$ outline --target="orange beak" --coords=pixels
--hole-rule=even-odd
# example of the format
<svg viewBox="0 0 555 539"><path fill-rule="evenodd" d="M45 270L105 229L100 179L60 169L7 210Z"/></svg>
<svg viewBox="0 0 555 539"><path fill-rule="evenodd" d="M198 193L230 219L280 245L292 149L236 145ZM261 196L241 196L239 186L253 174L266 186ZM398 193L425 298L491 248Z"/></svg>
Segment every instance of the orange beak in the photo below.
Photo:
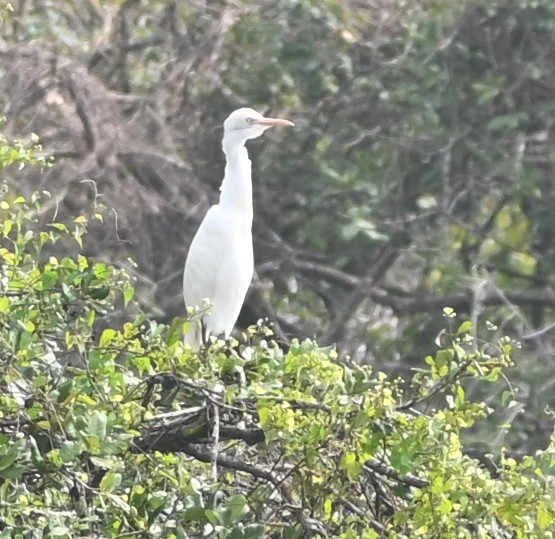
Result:
<svg viewBox="0 0 555 539"><path fill-rule="evenodd" d="M271 118L264 118L252 121L252 124L266 127L281 126L294 126L294 123L290 121L285 119Z"/></svg>

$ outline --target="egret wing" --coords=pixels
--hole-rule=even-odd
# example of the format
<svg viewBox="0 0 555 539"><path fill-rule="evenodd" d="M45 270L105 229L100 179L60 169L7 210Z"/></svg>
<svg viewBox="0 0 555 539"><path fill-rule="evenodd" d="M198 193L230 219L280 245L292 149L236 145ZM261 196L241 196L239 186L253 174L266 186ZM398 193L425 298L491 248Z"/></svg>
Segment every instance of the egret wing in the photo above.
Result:
<svg viewBox="0 0 555 539"><path fill-rule="evenodd" d="M243 304L251 282L254 268L253 257L252 238L249 224L235 223L233 227L229 227L228 240L225 247L224 262L220 267L217 279L212 311L206 322L206 329L213 334L224 333L226 337L230 334L236 322Z"/></svg>
<svg viewBox="0 0 555 539"><path fill-rule="evenodd" d="M205 298L209 300L212 306L210 312L203 316L205 326L207 333L229 335L237 319L253 276L253 258L250 222L240 215L219 206L213 206L207 214L192 242L185 267L184 278L184 295L187 306L201 306Z"/></svg>
<svg viewBox="0 0 555 539"><path fill-rule="evenodd" d="M219 231L217 211L217 206L213 206L207 213L196 234L189 249L184 271L183 290L186 306L202 306L204 299L207 298L212 301L216 287L219 269L222 261L221 255L224 239Z"/></svg>

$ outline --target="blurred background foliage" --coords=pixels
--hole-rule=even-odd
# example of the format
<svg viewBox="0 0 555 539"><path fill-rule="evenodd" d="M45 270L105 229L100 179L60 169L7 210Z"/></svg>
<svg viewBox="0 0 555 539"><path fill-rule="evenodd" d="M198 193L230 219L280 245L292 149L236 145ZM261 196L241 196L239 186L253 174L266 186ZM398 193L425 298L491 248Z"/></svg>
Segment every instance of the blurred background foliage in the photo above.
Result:
<svg viewBox="0 0 555 539"><path fill-rule="evenodd" d="M30 168L19 177L19 190L47 189L55 194L43 209L51 215L79 215L93 204L106 206L105 223L91 223L84 253L124 267L137 278L137 296L146 312L166 322L182 314L181 273L190 239L209 205L216 202L224 165L220 145L222 122L232 109L245 105L293 119L298 127L251 143L254 172L256 277L239 323L244 328L262 316L270 319L280 340L315 336L322 345L337 342L340 353L401 375L420 365L443 326L443 307L450 306L482 328L488 324L490 341L509 333L523 343L506 386L517 391L520 404L502 418L514 428L505 435L476 433L484 443L526 451L546 446L553 420L542 412L553 404L555 379L553 329L555 247L553 114L555 107L555 4L550 0L369 0L175 1L18 0L2 22L0 46L0 112L7 118L4 130L7 137L24 137L36 132L55 165L41 172ZM498 398L477 385L468 389L486 400Z"/></svg>

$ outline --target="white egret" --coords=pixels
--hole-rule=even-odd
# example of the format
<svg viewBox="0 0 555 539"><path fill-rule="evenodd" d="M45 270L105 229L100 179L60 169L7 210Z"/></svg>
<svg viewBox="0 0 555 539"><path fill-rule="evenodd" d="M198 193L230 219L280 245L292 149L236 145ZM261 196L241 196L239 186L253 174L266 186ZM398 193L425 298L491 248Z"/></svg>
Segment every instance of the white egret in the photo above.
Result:
<svg viewBox="0 0 555 539"><path fill-rule="evenodd" d="M252 221L253 217L251 165L245 143L249 140L260 136L267 129L273 126L293 126L289 120L265 117L251 108L242 108L235 111L225 120L222 147L226 157L226 164L219 202L209 209L194 237L189 250L184 271L183 291L186 306L202 306L206 299L210 302L210 308L190 330L185 339L193 348L199 348L210 334L229 336L237 320L253 275Z"/></svg>

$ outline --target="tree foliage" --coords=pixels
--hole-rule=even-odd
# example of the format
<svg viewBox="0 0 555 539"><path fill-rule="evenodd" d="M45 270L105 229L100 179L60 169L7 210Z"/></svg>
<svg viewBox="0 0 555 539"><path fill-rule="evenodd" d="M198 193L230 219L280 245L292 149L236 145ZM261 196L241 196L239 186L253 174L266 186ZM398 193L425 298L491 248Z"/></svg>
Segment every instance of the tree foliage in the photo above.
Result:
<svg viewBox="0 0 555 539"><path fill-rule="evenodd" d="M503 375L517 346L509 337L484 341L475 337L472 322L459 320L453 309L444 309L444 329L435 350L410 379L396 379L349 361L341 361L334 347L322 348L310 340L294 341L286 351L274 341L270 329L261 324L251 327L240 342L217 341L197 355L182 340L190 322L177 318L168 326L141 316L118 327L110 324L110 314L133 301L133 286L126 272L79 253L89 220L101 218L97 208L66 223L46 218L40 209L50 195L44 193L25 198L6 187L0 199L0 524L0 537L200 537L239 538L286 537L399 538L554 537L555 515L552 502L555 444L532 456L516 457L504 451L489 456L465 443L466 434L493 414L496 408L516 406L510 391L490 407L467 396L469 382L504 386ZM18 149L2 145L3 164L31 162L24 143ZM69 256L53 256L62 241Z"/></svg>
<svg viewBox="0 0 555 539"><path fill-rule="evenodd" d="M221 122L233 108L247 104L293 117L297 129L253 145L255 172L255 245L257 276L241 320L243 329L260 317L271 318L280 341L315 336L324 344L339 342L343 352L379 366L391 366L404 375L406 366L431 351L429 335L441 330L440 308L449 304L472 319L478 329L487 319L504 331L526 338L519 384L528 408L538 412L552 402L552 384L536 384L536 380L553 378L552 313L555 300L551 274L553 264L551 115L555 68L550 50L555 22L551 0L472 1L386 2L240 1L209 6L204 2L71 2L30 0L18 3L4 21L0 55L0 102L8 115L6 131L19 137L39 132L47 154L56 157L56 165L40 176L30 168L19 180L29 195L39 183L54 193L59 216L79 214L94 200L109 206L107 227L92 225L86 252L125 264L129 254L137 263L126 268L138 278L137 295L163 322L182 312L180 271L190 239L207 206L216 200L223 167L219 143ZM544 447L551 424L541 423L530 433L531 447ZM530 426L538 414L533 413L523 422Z"/></svg>
<svg viewBox="0 0 555 539"><path fill-rule="evenodd" d="M0 516L2 537L100 536L223 537L553 537L553 264L553 110L555 13L552 0L386 1L289 0L153 1L26 0L0 7L0 107L5 117L0 145ZM292 118L297 129L254 142L250 149L254 164L256 277L233 344L217 342L200 356L184 348L180 270L197 223L217 195L222 172L221 123L230 111L243 104ZM257 319L270 319L271 331Z"/></svg>

